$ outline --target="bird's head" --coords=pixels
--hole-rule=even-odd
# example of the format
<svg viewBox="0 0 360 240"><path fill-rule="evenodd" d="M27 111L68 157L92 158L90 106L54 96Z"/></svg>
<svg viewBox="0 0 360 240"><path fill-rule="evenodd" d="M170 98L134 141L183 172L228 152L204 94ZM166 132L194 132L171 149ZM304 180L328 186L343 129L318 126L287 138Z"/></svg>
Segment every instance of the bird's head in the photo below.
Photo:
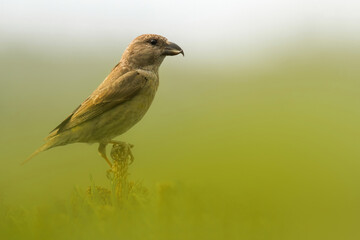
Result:
<svg viewBox="0 0 360 240"><path fill-rule="evenodd" d="M177 44L170 42L164 37L159 35L151 34L144 34L134 39L127 48L123 54L122 61L125 61L127 65L137 68L140 68L152 70L157 70L162 62L166 56L171 56L180 54L184 55L183 51Z"/></svg>

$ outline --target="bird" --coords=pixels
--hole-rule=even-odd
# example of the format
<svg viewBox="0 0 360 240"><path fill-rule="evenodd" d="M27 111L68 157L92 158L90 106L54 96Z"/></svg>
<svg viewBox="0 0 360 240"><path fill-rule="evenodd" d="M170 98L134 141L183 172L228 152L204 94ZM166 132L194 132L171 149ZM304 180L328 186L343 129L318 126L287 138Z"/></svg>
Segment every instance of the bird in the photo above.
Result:
<svg viewBox="0 0 360 240"><path fill-rule="evenodd" d="M106 154L106 146L109 144L118 144L123 143L112 139L126 132L142 119L149 108L156 94L159 84L159 68L166 56L174 56L180 54L184 55L184 51L177 45L161 35L153 34L144 34L135 38L128 46L125 50L120 60L101 84L64 120L54 129L53 129L45 139L45 143L26 159L23 163L27 162L41 152L56 147L78 142L83 143L99 143L98 151L101 155L111 167L112 165Z"/></svg>

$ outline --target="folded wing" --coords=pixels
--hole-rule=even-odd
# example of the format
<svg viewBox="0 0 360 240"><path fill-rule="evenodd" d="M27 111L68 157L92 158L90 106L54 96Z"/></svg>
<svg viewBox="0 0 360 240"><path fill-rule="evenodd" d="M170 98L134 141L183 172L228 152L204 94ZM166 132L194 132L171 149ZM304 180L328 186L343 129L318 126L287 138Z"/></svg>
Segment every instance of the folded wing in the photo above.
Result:
<svg viewBox="0 0 360 240"><path fill-rule="evenodd" d="M73 113L69 116L59 125L52 131L50 136L54 134L57 134L77 126L85 122L97 117L105 112L110 110L116 107L129 100L137 94L142 88L146 82L146 78L144 77L136 71L130 71L108 82L101 84L79 107L75 109Z"/></svg>

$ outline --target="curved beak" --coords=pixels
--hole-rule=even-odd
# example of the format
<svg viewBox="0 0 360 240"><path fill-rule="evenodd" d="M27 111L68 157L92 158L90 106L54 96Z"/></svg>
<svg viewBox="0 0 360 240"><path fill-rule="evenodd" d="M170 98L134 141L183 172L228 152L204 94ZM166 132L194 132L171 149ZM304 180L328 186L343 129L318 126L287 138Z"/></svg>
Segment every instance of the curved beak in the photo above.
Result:
<svg viewBox="0 0 360 240"><path fill-rule="evenodd" d="M163 54L164 55L168 56L172 56L177 55L181 53L184 57L184 51L176 44L171 42L167 42L167 46L166 46L164 51Z"/></svg>

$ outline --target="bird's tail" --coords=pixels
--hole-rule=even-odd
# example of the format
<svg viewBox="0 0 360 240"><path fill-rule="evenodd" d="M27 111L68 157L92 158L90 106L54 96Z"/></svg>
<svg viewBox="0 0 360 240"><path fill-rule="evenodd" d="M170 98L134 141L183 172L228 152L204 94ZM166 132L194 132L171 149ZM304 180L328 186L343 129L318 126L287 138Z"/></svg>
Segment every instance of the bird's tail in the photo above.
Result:
<svg viewBox="0 0 360 240"><path fill-rule="evenodd" d="M54 147L58 145L52 141L51 142L51 138L50 141L47 142L40 147L33 153L24 161L20 164L23 165L29 161L34 157L40 153L44 151Z"/></svg>

